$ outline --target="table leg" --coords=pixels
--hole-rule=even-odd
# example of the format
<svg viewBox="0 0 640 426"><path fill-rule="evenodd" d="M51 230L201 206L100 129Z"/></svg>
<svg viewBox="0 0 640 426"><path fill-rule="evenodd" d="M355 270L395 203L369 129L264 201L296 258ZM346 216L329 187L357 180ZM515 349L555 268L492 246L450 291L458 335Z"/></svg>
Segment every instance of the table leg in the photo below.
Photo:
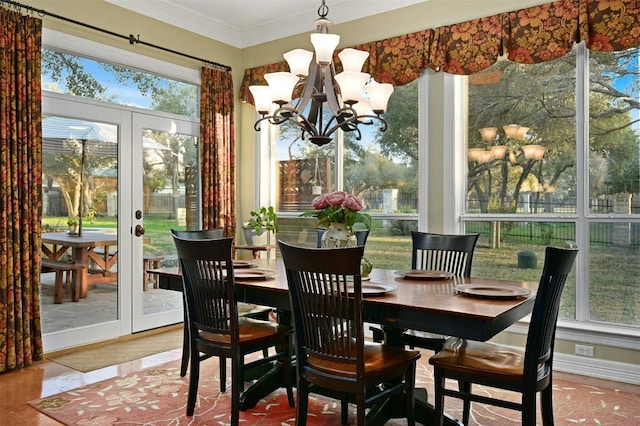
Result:
<svg viewBox="0 0 640 426"><path fill-rule="evenodd" d="M367 424L382 425L392 418L405 418L404 407L404 402L400 394L389 399L379 406L372 409L367 416ZM427 390L423 388L414 388L415 408L415 421L424 425L428 425L437 424L436 420L435 409L428 401L427 396ZM384 326L383 329L385 333L385 344L402 347L402 334L404 330L399 328ZM461 422L445 414L444 423L446 425L462 426Z"/></svg>
<svg viewBox="0 0 640 426"><path fill-rule="evenodd" d="M280 388L284 386L284 375L281 362L276 362L269 371L264 374L241 394L240 401L240 410L243 411L255 407L260 400ZM291 312L278 310L277 318L279 323L291 325ZM290 376L295 383L295 362L292 361L292 372Z"/></svg>
<svg viewBox="0 0 640 426"><path fill-rule="evenodd" d="M88 293L88 283L89 275L88 253L86 248L80 247L74 247L72 253L73 261L78 264L85 265L85 268L83 268L79 275L80 279L80 298L86 298Z"/></svg>

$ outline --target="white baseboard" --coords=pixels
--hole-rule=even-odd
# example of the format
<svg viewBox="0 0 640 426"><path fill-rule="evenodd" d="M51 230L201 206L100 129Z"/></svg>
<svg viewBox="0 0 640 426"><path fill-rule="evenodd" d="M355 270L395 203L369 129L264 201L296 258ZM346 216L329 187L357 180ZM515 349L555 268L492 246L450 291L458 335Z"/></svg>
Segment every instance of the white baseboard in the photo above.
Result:
<svg viewBox="0 0 640 426"><path fill-rule="evenodd" d="M598 378L636 385L640 385L640 365L610 361L594 358L587 358L580 356L557 353L554 356L554 370L580 375Z"/></svg>

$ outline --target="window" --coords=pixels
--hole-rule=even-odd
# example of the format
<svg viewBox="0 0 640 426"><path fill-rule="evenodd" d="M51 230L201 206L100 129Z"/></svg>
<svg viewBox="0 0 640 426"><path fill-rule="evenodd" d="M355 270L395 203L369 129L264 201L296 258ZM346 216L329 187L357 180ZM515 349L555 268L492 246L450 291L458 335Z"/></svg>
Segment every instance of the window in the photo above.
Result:
<svg viewBox="0 0 640 426"><path fill-rule="evenodd" d="M199 117L198 86L127 67L108 63L50 49L44 49L42 57L42 85L44 90L140 108L178 114L190 117Z"/></svg>
<svg viewBox="0 0 640 426"><path fill-rule="evenodd" d="M501 60L485 71L468 77L467 192L464 220L466 232L479 232L478 254L474 261L474 274L489 276L538 280L539 270L528 269L527 257L533 257L541 267L543 250L546 245L562 246L576 240L582 252L563 296L561 315L564 319L630 326L640 326L640 292L638 252L640 221L638 196L640 180L638 118L638 49L615 53L588 52L582 43L564 58L535 65L523 65ZM588 117L588 130L576 124L581 116ZM581 87L589 87L587 94Z"/></svg>

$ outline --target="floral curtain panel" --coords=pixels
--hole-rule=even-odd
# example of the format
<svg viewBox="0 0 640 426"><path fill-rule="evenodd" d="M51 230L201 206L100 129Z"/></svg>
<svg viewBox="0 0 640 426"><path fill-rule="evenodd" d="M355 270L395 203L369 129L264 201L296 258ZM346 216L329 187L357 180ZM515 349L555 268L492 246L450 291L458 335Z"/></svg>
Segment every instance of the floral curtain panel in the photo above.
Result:
<svg viewBox="0 0 640 426"><path fill-rule="evenodd" d="M42 178L41 95L41 20L12 11L0 7L0 373L25 367L43 358L39 291L40 281L40 230L42 203L41 194Z"/></svg>
<svg viewBox="0 0 640 426"><path fill-rule="evenodd" d="M201 145L200 156L201 168L203 225L204 229L219 228L224 228L225 236L234 236L236 224L235 209L235 153L233 85L231 73L213 68L203 67L201 71L201 118L200 125Z"/></svg>
<svg viewBox="0 0 640 426"><path fill-rule="evenodd" d="M570 52L574 43L585 41L589 49L601 51L618 51L637 46L640 42L640 0L605 1L587 0L564 0L434 29L429 29L388 39L363 44L353 47L371 52L364 70L378 81L402 85L417 79L424 69L429 68L454 74L471 75L487 68L506 52L510 61L521 63L538 63L558 58ZM288 70L285 61L279 63L267 65L246 70L240 90L240 100L248 102L254 101L247 87L254 84L266 84L262 76L268 72ZM339 60L336 53L334 62L339 69Z"/></svg>

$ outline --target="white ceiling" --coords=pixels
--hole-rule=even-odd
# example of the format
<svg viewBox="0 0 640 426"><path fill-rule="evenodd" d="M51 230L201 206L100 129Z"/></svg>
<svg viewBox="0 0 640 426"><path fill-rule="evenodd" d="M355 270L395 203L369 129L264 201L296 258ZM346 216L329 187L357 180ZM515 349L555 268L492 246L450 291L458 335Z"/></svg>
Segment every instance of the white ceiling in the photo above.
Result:
<svg viewBox="0 0 640 426"><path fill-rule="evenodd" d="M236 47L242 48L300 33L314 31L313 22L319 17L317 12L322 0L105 0L113 4ZM326 4L329 8L328 18L336 24L342 23L419 3L423 3L430 0L327 0Z"/></svg>

